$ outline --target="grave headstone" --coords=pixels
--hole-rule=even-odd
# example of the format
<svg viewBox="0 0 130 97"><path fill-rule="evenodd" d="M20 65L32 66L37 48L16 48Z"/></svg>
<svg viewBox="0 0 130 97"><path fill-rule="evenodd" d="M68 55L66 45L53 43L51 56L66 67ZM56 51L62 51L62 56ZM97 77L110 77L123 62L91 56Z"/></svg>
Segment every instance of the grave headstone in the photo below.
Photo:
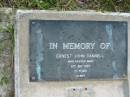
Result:
<svg viewBox="0 0 130 97"><path fill-rule="evenodd" d="M16 20L17 24L16 29L17 33L16 38L16 45L15 68L15 85L16 97L81 97L86 96L95 97L109 97L113 95L112 97L129 97L128 83L129 81L129 36L129 20L130 15L122 13L110 13L86 12L82 12L74 11L70 12L46 11L18 11ZM104 92L103 96L100 95Z"/></svg>

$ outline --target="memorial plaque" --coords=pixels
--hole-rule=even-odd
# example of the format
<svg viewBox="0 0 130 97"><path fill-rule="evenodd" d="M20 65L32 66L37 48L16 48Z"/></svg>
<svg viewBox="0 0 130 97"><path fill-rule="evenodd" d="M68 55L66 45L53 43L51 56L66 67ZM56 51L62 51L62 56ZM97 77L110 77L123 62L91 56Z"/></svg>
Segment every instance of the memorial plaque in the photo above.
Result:
<svg viewBox="0 0 130 97"><path fill-rule="evenodd" d="M15 97L87 97L129 97L130 89L129 91L130 83L130 34L130 13L109 13L78 11L56 11L34 10L18 10L16 17L16 24L15 43Z"/></svg>
<svg viewBox="0 0 130 97"><path fill-rule="evenodd" d="M29 63L30 77L30 81L69 81L76 80L99 79L119 79L126 78L127 74L127 33L128 27L127 22L123 21L90 21L62 20L30 20L29 39Z"/></svg>

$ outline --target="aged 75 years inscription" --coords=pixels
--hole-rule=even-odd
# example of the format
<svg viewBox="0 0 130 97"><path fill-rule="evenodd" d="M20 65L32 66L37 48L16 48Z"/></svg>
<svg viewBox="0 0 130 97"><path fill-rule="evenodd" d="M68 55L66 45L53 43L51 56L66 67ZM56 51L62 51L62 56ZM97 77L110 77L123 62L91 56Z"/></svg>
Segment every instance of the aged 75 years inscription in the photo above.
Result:
<svg viewBox="0 0 130 97"><path fill-rule="evenodd" d="M77 80L98 79L121 79L126 77L127 73L127 22L121 21L84 21L58 20L30 20L29 39L29 61L30 77L30 81L66 81Z"/></svg>

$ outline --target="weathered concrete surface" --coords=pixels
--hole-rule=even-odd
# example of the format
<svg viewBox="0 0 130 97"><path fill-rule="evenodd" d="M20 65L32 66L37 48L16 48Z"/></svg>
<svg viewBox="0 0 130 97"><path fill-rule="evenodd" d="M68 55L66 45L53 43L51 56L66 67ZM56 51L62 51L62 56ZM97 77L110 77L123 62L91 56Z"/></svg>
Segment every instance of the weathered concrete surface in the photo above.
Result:
<svg viewBox="0 0 130 97"><path fill-rule="evenodd" d="M11 35L10 29L7 27L10 27L12 23L12 17L13 17L12 13L12 9L8 8L2 8L4 9L0 9L0 97L13 97L14 95L13 77L13 58L12 45L13 47L12 41L11 41L13 37Z"/></svg>
<svg viewBox="0 0 130 97"><path fill-rule="evenodd" d="M130 46L130 38L128 38L128 71L128 76L126 79L118 80L111 80L113 79L107 80L101 80L103 81L97 80L75 81L68 81L48 82L30 82L29 79L29 68L28 70L29 62L29 50L28 52L29 44L28 46L29 41L28 36L29 38L29 20L35 19L42 20L83 20L102 21L127 21L130 25L130 14L124 13L110 13L90 12L67 12L47 11L23 11L19 10L17 14L17 20L16 18L17 24L16 30L17 32L16 38L15 61L15 96L18 97L86 97L84 96L91 97L129 97L129 92L128 85L130 70L130 65L129 61L130 57L130 50L129 52ZM129 35L130 31L130 26L129 24L128 27L128 37L130 37Z"/></svg>

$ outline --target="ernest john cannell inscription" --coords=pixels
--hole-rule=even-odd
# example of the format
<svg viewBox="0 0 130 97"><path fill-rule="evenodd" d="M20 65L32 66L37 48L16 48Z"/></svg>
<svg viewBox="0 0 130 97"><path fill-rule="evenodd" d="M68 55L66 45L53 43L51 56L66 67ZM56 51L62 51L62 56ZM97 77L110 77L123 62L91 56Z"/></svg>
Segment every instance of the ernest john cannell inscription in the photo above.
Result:
<svg viewBox="0 0 130 97"><path fill-rule="evenodd" d="M127 22L122 22L114 21L116 22L106 21L81 21L59 20L30 20L29 41L29 55L30 61L29 65L30 73L30 81L68 81L75 80L98 79L116 79L125 78L127 74Z"/></svg>

